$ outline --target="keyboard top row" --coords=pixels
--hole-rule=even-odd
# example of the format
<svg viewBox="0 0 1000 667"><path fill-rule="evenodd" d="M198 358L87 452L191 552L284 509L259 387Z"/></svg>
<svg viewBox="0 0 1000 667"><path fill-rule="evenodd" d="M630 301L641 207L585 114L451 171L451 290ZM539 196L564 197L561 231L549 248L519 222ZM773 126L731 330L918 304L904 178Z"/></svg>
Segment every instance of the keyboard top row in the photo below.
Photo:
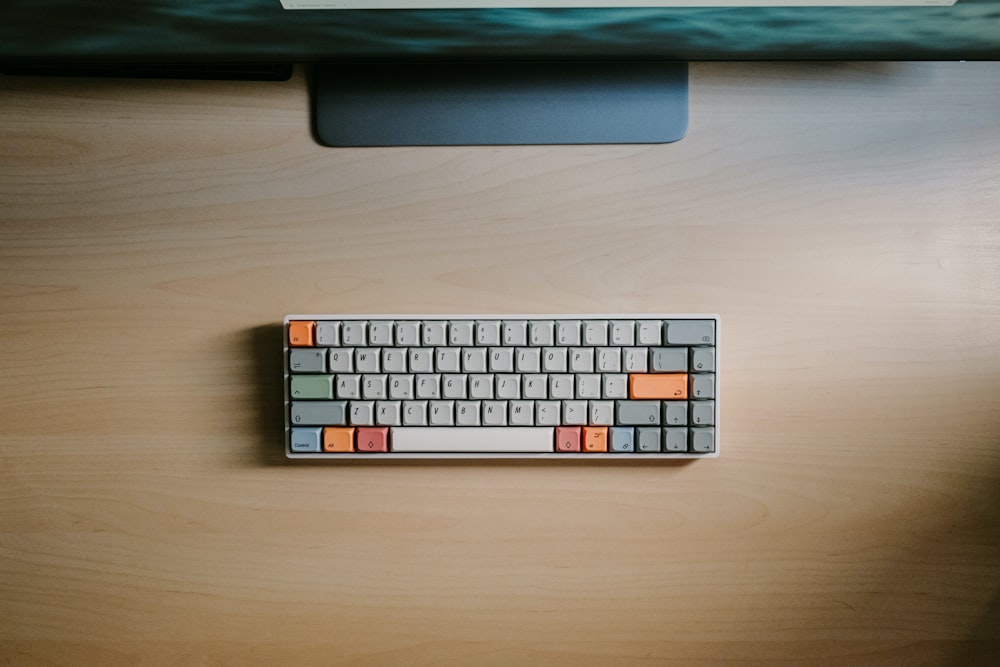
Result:
<svg viewBox="0 0 1000 667"><path fill-rule="evenodd" d="M288 344L294 347L433 346L554 346L715 345L716 321L703 319L533 319L379 319L363 320L353 319L331 320L299 319L317 316L289 316L297 319L286 319L289 332Z"/></svg>
<svg viewBox="0 0 1000 667"><path fill-rule="evenodd" d="M597 458L704 458L718 455L718 317L714 315L681 315L425 316L291 315L285 318L285 392L286 454L293 458L357 459L357 454L386 454L388 458L522 457Z"/></svg>

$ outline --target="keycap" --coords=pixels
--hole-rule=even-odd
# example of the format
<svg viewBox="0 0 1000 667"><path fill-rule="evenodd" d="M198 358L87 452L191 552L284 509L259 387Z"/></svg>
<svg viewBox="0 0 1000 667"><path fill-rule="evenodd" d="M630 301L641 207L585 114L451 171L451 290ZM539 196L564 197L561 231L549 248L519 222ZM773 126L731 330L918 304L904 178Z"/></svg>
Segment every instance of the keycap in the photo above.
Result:
<svg viewBox="0 0 1000 667"><path fill-rule="evenodd" d="M712 315L385 315L320 314L286 316L284 324L286 453L287 457L377 461L398 458L537 458L647 461L662 458L708 458L718 456L718 316Z"/></svg>
<svg viewBox="0 0 1000 667"><path fill-rule="evenodd" d="M424 428L395 428L392 433L392 452L460 452L483 453L508 452L553 452L553 428L521 427L473 428L451 427L428 427Z"/></svg>
<svg viewBox="0 0 1000 667"><path fill-rule="evenodd" d="M710 320L669 320L665 322L666 334L666 342L671 345L713 345L715 340L715 323Z"/></svg>

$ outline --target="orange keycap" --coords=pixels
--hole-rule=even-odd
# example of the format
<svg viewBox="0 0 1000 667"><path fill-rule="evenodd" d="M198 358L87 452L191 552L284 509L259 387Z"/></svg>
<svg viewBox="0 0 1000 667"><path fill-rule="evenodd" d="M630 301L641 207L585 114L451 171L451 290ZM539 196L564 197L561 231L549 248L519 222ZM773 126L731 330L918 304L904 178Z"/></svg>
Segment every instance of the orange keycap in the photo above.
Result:
<svg viewBox="0 0 1000 667"><path fill-rule="evenodd" d="M683 400L688 398L688 374L630 374L629 379L629 393L631 399L660 399L667 400L672 399Z"/></svg>
<svg viewBox="0 0 1000 667"><path fill-rule="evenodd" d="M289 345L298 347L301 346L305 347L314 345L314 321L289 321L288 326Z"/></svg>
<svg viewBox="0 0 1000 667"><path fill-rule="evenodd" d="M579 452L581 449L580 441L581 435L581 427L556 427L555 444L555 448L557 452Z"/></svg>
<svg viewBox="0 0 1000 667"><path fill-rule="evenodd" d="M388 446L389 436L387 427L363 428L358 427L357 430L357 451L362 452L389 452Z"/></svg>
<svg viewBox="0 0 1000 667"><path fill-rule="evenodd" d="M607 439L608 429L604 426L589 426L583 428L583 451L590 452L607 452Z"/></svg>
<svg viewBox="0 0 1000 667"><path fill-rule="evenodd" d="M355 428L351 427L328 427L323 429L323 450L326 452L352 452L354 449L353 445Z"/></svg>

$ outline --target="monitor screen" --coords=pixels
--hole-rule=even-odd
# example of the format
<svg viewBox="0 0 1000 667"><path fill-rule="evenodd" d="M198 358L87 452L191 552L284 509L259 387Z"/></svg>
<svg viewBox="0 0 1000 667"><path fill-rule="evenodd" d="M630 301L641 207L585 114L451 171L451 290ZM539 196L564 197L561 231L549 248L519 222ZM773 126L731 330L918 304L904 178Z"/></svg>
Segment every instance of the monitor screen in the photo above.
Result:
<svg viewBox="0 0 1000 667"><path fill-rule="evenodd" d="M318 77L317 103L359 103L353 117L331 115L327 127L355 126L362 117L400 127L407 123L429 128L435 121L444 135L459 116L440 117L435 107L483 94L458 115L474 114L469 126L519 125L509 118L528 110L501 106L511 100L552 92L543 105L551 118L532 136L512 139L516 143L543 143L557 129L580 125L625 127L603 120L627 108L647 111L625 123L637 129L662 116L659 105L686 106L687 70L649 68L649 63L751 60L1000 60L1000 0L534 0L133 0L125 3L85 2L81 0L5 0L0 8L0 63L4 68L49 65L192 63L319 63L331 75ZM481 133L473 136L391 136L362 139L360 143L509 143L501 136ZM602 132L581 141L634 141L635 134ZM585 111L589 118L567 123L553 108ZM405 98L413 114L387 112ZM659 95L665 88L683 89L684 98ZM436 100L419 109L412 100L433 95ZM517 67L517 63L541 63L547 68ZM336 94L322 94L326 85L337 87ZM460 69L440 70L450 63L460 64ZM580 93L596 81L592 95ZM415 70L419 63L438 70ZM493 113L477 115L492 105Z"/></svg>
<svg viewBox="0 0 1000 667"><path fill-rule="evenodd" d="M5 63L68 59L226 60L262 60L300 62L350 58L651 58L685 60L810 59L1000 59L1000 0L626 0L622 2L572 0L152 0L115 3L74 0L5 0L0 9L0 61Z"/></svg>

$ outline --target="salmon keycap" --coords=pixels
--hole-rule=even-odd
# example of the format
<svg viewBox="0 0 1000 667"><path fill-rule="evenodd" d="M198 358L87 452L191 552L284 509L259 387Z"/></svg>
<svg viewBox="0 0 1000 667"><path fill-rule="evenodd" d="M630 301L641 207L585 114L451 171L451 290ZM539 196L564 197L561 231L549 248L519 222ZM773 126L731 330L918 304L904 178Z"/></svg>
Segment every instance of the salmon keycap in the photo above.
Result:
<svg viewBox="0 0 1000 667"><path fill-rule="evenodd" d="M288 327L289 345L297 347L308 347L314 345L314 335L315 323L312 321L288 321Z"/></svg>
<svg viewBox="0 0 1000 667"><path fill-rule="evenodd" d="M588 452L608 452L607 440L608 428L604 426L589 426L583 428L583 451Z"/></svg>
<svg viewBox="0 0 1000 667"><path fill-rule="evenodd" d="M356 443L358 452L389 452L388 444L389 440L388 427L357 427Z"/></svg>
<svg viewBox="0 0 1000 667"><path fill-rule="evenodd" d="M354 434L356 428L350 427L341 428L331 427L323 428L323 451L328 452L353 452Z"/></svg>
<svg viewBox="0 0 1000 667"><path fill-rule="evenodd" d="M556 443L555 447L557 452L581 452L581 427L556 427Z"/></svg>
<svg viewBox="0 0 1000 667"><path fill-rule="evenodd" d="M685 400L688 396L688 374L630 374L629 379L629 396L633 399Z"/></svg>

